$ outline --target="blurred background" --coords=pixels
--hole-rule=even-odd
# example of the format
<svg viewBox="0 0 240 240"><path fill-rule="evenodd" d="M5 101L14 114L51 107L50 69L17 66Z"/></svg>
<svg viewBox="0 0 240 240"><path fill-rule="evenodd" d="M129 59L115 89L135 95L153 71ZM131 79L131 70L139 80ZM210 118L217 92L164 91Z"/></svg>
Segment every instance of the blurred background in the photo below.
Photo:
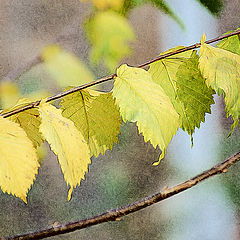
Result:
<svg viewBox="0 0 240 240"><path fill-rule="evenodd" d="M77 86L114 72L121 63L127 63L134 66L152 58L160 53L178 45L190 45L200 41L201 35L205 32L208 40L240 26L240 4L238 0L219 1L187 0L183 1L173 0L165 1L159 0L94 0L90 1L68 0L41 1L21 0L0 0L0 108L5 109L14 105L21 96L38 99L58 92L69 85ZM125 205L160 190L165 186L175 185L211 167L240 149L240 127L236 128L231 136L227 138L232 121L226 118L224 110L224 102L221 97L215 96L215 104L211 109L213 114L206 116L206 120L194 134L194 145L191 149L191 138L184 132L179 130L170 143L165 157L157 167L151 165L158 159L161 150L153 148L150 143L145 143L134 123L126 123L122 125L118 144L114 145L113 150L92 159L86 179L73 193L71 201L67 202L67 188L56 157L49 149L48 145L44 144L38 149L41 165L37 178L28 195L28 205L24 204L21 200L10 195L0 193L0 237L33 231L50 226L56 222L62 223L76 220L98 214L110 209ZM52 239L164 239L240 239L240 180L239 173L240 167L237 163L226 174L212 178L189 190L155 205L123 218L119 221L107 223L56 237ZM112 81L97 88L106 92L112 88Z"/></svg>

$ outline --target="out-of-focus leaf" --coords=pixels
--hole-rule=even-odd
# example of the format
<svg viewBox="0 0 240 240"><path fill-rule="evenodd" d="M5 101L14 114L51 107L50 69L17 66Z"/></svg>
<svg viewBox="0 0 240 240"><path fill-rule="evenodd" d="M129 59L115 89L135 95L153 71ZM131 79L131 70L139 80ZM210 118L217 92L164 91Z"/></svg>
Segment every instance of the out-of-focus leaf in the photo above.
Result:
<svg viewBox="0 0 240 240"><path fill-rule="evenodd" d="M125 0L122 8L121 13L124 15L128 13L131 9L137 6L141 6L142 4L149 3L156 7L160 10L166 14L167 14L175 20L181 27L182 28L184 28L184 25L180 18L176 15L169 5L163 0L131 0L129 1Z"/></svg>
<svg viewBox="0 0 240 240"><path fill-rule="evenodd" d="M115 9L113 10L118 10L122 7L124 0L80 0L83 2L87 2L91 1L96 8L100 10L104 10L110 8Z"/></svg>
<svg viewBox="0 0 240 240"><path fill-rule="evenodd" d="M10 107L14 105L18 100L20 97L20 92L18 87L15 83L8 81L0 81L0 100L1 108L5 109Z"/></svg>
<svg viewBox="0 0 240 240"><path fill-rule="evenodd" d="M218 16L220 13L223 7L223 1L221 0L198 0L201 4L207 8L211 13Z"/></svg>
<svg viewBox="0 0 240 240"><path fill-rule="evenodd" d="M1 171L0 178L0 186L3 192L6 192L22 199L27 204L27 193L33 183L33 182L38 171L39 164L37 160L36 150L27 136L24 130L17 124L2 117L0 117L0 167Z"/></svg>
<svg viewBox="0 0 240 240"><path fill-rule="evenodd" d="M57 82L58 83L60 87L65 87L69 85L77 86L80 85L90 82L94 80L94 76L93 75L84 63L74 55L60 48L60 47L56 45L52 45L44 48L42 52L41 56L45 63L46 68L47 70Z"/></svg>
<svg viewBox="0 0 240 240"><path fill-rule="evenodd" d="M132 28L124 17L115 12L111 11L106 11L104 12L98 12L86 25L86 32L89 39L92 45L91 53L90 56L91 62L96 64L101 62L103 62L109 71L113 71L116 67L121 59L126 56L130 53L130 49L128 45L128 42L134 39L134 33Z"/></svg>

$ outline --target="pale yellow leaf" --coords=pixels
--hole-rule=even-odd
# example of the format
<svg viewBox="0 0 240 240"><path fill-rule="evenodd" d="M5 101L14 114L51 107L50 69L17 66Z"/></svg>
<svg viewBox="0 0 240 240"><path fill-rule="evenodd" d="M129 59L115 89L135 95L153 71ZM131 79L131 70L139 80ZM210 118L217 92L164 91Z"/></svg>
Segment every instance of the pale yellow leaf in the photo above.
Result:
<svg viewBox="0 0 240 240"><path fill-rule="evenodd" d="M66 182L70 187L68 196L68 200L70 200L72 191L75 186L80 185L81 179L85 179L85 173L88 172L88 166L91 162L89 152L89 148L81 133L77 129L72 121L62 116L61 112L62 111L47 103L41 103L39 106L39 110L42 121L40 126L40 130L45 139L48 141L52 150L58 157L59 162Z"/></svg>
<svg viewBox="0 0 240 240"><path fill-rule="evenodd" d="M1 172L0 177L0 186L3 192L6 192L22 199L26 204L27 200L27 193L33 183L33 182L38 171L39 164L37 158L36 151L31 142L28 138L24 130L17 124L4 118L0 117L0 168Z"/></svg>
<svg viewBox="0 0 240 240"><path fill-rule="evenodd" d="M82 61L73 54L62 49L56 45L52 45L45 47L41 55L42 59L44 60L44 64L47 70L55 80L56 80L60 87L65 87L69 85L75 86L84 84L90 82L94 81L94 76L92 73Z"/></svg>
<svg viewBox="0 0 240 240"><path fill-rule="evenodd" d="M18 113L13 115L9 117L9 121L10 120L19 124L25 131L30 140L33 142L34 147L36 147L40 146L43 141L41 134L39 131L39 128L41 121L38 110L39 109L33 108ZM3 111L2 113L5 113L16 109L24 106L32 102L30 100L26 98L22 98L21 100L20 98L16 105L10 108Z"/></svg>
<svg viewBox="0 0 240 240"><path fill-rule="evenodd" d="M202 74L206 79L207 85L212 87L219 95L223 93L224 99L225 99L227 116L232 116L234 123L232 126L232 131L239 121L240 113L240 56L229 51L219 48L215 48L207 44L203 44L200 48L199 55L200 55L199 64L199 68Z"/></svg>

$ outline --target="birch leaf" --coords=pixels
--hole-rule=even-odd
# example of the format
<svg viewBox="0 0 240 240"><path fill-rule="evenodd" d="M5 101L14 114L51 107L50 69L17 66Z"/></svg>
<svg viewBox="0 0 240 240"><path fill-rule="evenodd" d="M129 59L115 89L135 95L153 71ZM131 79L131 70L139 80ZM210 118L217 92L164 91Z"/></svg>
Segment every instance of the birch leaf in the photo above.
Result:
<svg viewBox="0 0 240 240"><path fill-rule="evenodd" d="M81 91L65 96L62 100L60 104L62 105L63 116L72 120L79 131L83 134L84 138L89 145L91 153L91 156L94 155L97 157L100 153L104 154L107 149L112 149L114 142L118 142L118 135L120 132L120 128L121 120L119 110L115 103L111 93L100 93L96 91L90 90L81 90Z"/></svg>
<svg viewBox="0 0 240 240"><path fill-rule="evenodd" d="M199 54L200 56L199 63L199 67L202 74L206 79L207 85L212 87L220 95L222 92L225 100L227 116L228 117L231 115L234 121L232 126L232 130L238 125L240 114L240 61L240 56L238 55L220 48L215 48L205 43L201 45Z"/></svg>
<svg viewBox="0 0 240 240"><path fill-rule="evenodd" d="M188 132L192 136L195 129L195 127L199 127L201 121L204 121L204 117L206 112L210 112L210 106L213 102L213 96L212 98L213 91L208 89L198 69L198 57L196 54L196 52L191 50L168 57L151 64L149 71L152 76L153 81L162 87L164 91L170 99L173 105L177 112L180 116L180 125L183 130ZM164 54L178 50L184 47L178 46L161 54ZM189 101L190 99L195 101L194 102L198 101L196 105Z"/></svg>
<svg viewBox="0 0 240 240"><path fill-rule="evenodd" d="M182 129L188 132L188 134L192 135L196 127L198 128L200 127L200 123L205 121L205 117L206 113L211 113L211 104L214 104L213 95L214 91L205 84L205 80L202 76L198 68L198 63L199 57L194 50L191 57L179 67L176 76L177 98L182 107L184 114L182 118L182 126L181 124Z"/></svg>
<svg viewBox="0 0 240 240"><path fill-rule="evenodd" d="M240 55L240 35L235 35L230 37L229 37L221 40L217 45L217 47L224 49L233 53L235 53L239 55ZM232 32L234 31L230 31L226 33L224 34L227 34ZM240 28L236 29L239 30Z"/></svg>
<svg viewBox="0 0 240 240"><path fill-rule="evenodd" d="M43 141L41 134L39 131L39 128L41 121L38 110L39 109L33 108L32 109L26 110L19 113L13 115L8 118L10 120L17 123L23 128L27 135L30 140L32 141L35 148L39 146L40 146ZM20 99L14 107L8 109L3 111L2 113L8 112L20 107L22 107L30 103L32 101L26 98L22 98L24 99Z"/></svg>
<svg viewBox="0 0 240 240"><path fill-rule="evenodd" d="M59 162L66 182L70 187L68 194L68 201L70 200L72 192L74 187L80 185L81 179L85 179L85 173L88 172L88 164L91 164L89 153L89 149L81 133L77 129L72 121L62 116L61 112L62 111L47 103L43 103L39 105L39 110L42 121L40 126L40 130L45 139L48 141L52 150L58 157Z"/></svg>
<svg viewBox="0 0 240 240"><path fill-rule="evenodd" d="M36 151L31 142L28 138L24 130L17 124L2 117L0 117L0 167L1 171L0 180L0 186L3 192L6 192L22 199L27 204L27 193L33 183L35 179L35 175L37 174L39 165L37 158Z"/></svg>
<svg viewBox="0 0 240 240"><path fill-rule="evenodd" d="M120 108L120 112L124 121L136 122L140 133L142 133L146 142L150 140L150 141L155 148L158 144L162 152L159 161L164 157L167 146L176 132L179 126L179 116L175 110L169 98L165 93L161 86L152 81L151 75L146 71L142 69L129 67L125 64L117 68L117 76L115 79L113 91L113 95L116 99L116 101Z"/></svg>

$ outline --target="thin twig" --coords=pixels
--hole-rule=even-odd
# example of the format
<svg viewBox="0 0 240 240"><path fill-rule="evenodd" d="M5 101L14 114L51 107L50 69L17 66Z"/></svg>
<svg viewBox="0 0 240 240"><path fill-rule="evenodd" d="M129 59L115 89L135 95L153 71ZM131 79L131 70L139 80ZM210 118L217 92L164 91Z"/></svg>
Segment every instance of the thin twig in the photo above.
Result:
<svg viewBox="0 0 240 240"><path fill-rule="evenodd" d="M84 219L77 221L64 224L60 224L56 226L52 226L48 228L42 230L9 237L0 237L0 240L19 240L40 239L58 235L68 233L102 223L112 221L118 221L122 217L148 207L156 203L166 199L179 193L184 191L213 176L227 172L228 168L235 163L240 160L240 151L239 151L224 161L216 165L210 169L205 171L198 175L184 182L170 188L166 187L161 191L130 204L123 207L109 210L101 214L94 216L90 218Z"/></svg>
<svg viewBox="0 0 240 240"><path fill-rule="evenodd" d="M69 89L68 91L62 92L48 98L47 101L48 102L61 98L64 96L68 95L83 89L111 80L115 77L116 77L116 74L112 74L89 83ZM171 56L200 47L200 43L196 43L187 47L162 55L159 56L134 67L141 68L142 68L150 64L165 58ZM35 107L39 105L40 104L40 100L38 100L22 107L16 108L16 109L12 111L6 112L0 115L1 116L5 118L15 114ZM240 34L240 30L238 30L231 33L217 37L207 41L205 42L208 44L221 40L228 37Z"/></svg>

